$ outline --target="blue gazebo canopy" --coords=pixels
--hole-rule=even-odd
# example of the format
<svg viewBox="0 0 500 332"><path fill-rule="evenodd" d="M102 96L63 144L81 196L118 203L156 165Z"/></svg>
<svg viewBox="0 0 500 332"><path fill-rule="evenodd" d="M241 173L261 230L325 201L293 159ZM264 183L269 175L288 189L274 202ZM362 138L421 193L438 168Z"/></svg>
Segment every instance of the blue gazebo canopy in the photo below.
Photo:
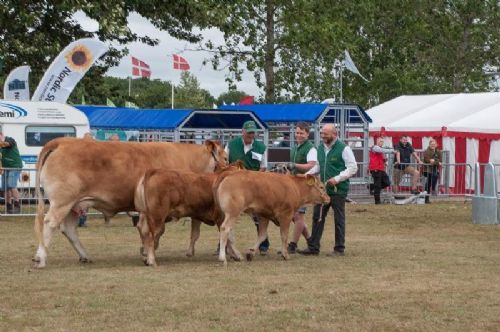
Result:
<svg viewBox="0 0 500 332"><path fill-rule="evenodd" d="M248 110L252 111L261 119L265 122L295 122L299 121L312 122L316 122L327 109L329 114L336 107L347 107L358 108L369 123L371 119L361 106L352 104L318 104L304 103L302 104L263 104L241 105L221 105L219 109L228 110ZM353 123L362 123L363 119L359 116L358 112L349 112L350 122Z"/></svg>
<svg viewBox="0 0 500 332"><path fill-rule="evenodd" d="M94 129L110 129L151 130L200 129L241 129L245 121L252 120L256 120L258 127L263 129L268 128L263 121L251 111L247 110L243 110L231 112L216 110L168 109L140 109L84 105L77 105L76 108L85 113L89 120L90 127Z"/></svg>
<svg viewBox="0 0 500 332"><path fill-rule="evenodd" d="M175 130L192 111L187 109L140 109L112 107L80 106L74 106L87 115L91 128L100 129L112 129L116 128L125 129L136 129Z"/></svg>

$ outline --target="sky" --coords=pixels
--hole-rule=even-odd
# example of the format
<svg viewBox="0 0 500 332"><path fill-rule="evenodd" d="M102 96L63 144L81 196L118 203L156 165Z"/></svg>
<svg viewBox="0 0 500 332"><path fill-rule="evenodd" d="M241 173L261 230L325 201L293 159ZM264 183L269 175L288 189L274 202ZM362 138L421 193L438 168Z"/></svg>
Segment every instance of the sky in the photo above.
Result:
<svg viewBox="0 0 500 332"><path fill-rule="evenodd" d="M136 42L128 44L129 55L123 58L117 67L110 68L107 73L108 76L125 78L131 75L131 55L150 65L152 73L151 78L171 81L175 84L179 84L181 71L172 69L172 53L180 54L187 60L191 67L190 72L199 80L201 88L209 91L216 99L221 93L229 91L225 78L229 73L228 69L218 70L213 70L211 64L203 65L203 60L209 58L208 52L186 50L195 49L197 45L171 37L168 33L157 29L149 21L138 14L133 13L129 15L128 25L131 30L141 36L147 36L158 39L159 43L155 47ZM261 93L255 82L253 74L245 71L242 81L236 83L237 89L257 98ZM86 31L97 31L98 23L86 16L83 12L79 11L74 17ZM222 33L215 29L201 31L202 37L211 39L216 45L224 43ZM115 43L116 48L123 48Z"/></svg>

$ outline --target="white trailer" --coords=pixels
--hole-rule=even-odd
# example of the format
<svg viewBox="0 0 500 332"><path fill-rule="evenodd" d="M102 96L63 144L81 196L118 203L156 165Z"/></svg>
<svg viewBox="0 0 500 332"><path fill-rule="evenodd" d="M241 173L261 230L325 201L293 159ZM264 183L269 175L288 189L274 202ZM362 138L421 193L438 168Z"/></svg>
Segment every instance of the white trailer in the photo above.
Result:
<svg viewBox="0 0 500 332"><path fill-rule="evenodd" d="M88 119L84 113L69 105L53 102L46 102L12 101L0 100L0 128L5 136L9 136L15 139L24 164L19 186L22 189L34 188L35 176L34 170L38 155L45 143L57 137L82 137L85 133L90 131Z"/></svg>

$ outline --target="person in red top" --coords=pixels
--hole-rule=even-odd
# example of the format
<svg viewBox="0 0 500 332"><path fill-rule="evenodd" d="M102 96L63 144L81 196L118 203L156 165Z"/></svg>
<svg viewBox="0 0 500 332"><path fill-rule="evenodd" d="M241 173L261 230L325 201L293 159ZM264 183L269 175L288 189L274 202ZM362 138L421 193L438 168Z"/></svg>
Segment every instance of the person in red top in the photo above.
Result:
<svg viewBox="0 0 500 332"><path fill-rule="evenodd" d="M373 193L375 200L375 204L380 204L380 191L390 185L389 177L385 171L385 166L386 158L385 154L393 153L394 149L383 147L384 141L383 137L377 137L375 145L371 147L369 154L370 159L369 162L369 170L373 179L373 183L370 187L370 192Z"/></svg>

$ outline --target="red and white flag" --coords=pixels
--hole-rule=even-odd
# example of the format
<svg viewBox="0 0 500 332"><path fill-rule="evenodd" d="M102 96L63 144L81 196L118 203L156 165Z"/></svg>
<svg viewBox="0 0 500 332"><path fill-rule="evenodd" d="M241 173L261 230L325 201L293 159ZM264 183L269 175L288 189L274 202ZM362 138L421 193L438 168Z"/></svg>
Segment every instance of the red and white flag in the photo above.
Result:
<svg viewBox="0 0 500 332"><path fill-rule="evenodd" d="M189 70L190 68L190 66L186 59L181 56L177 55L178 54L173 54L173 69L182 70Z"/></svg>
<svg viewBox="0 0 500 332"><path fill-rule="evenodd" d="M254 104L254 96L244 96L244 97L240 99L239 104L240 105L249 105Z"/></svg>
<svg viewBox="0 0 500 332"><path fill-rule="evenodd" d="M135 76L140 76L144 78L150 78L151 74L150 66L144 62L134 57L132 57L132 75Z"/></svg>

